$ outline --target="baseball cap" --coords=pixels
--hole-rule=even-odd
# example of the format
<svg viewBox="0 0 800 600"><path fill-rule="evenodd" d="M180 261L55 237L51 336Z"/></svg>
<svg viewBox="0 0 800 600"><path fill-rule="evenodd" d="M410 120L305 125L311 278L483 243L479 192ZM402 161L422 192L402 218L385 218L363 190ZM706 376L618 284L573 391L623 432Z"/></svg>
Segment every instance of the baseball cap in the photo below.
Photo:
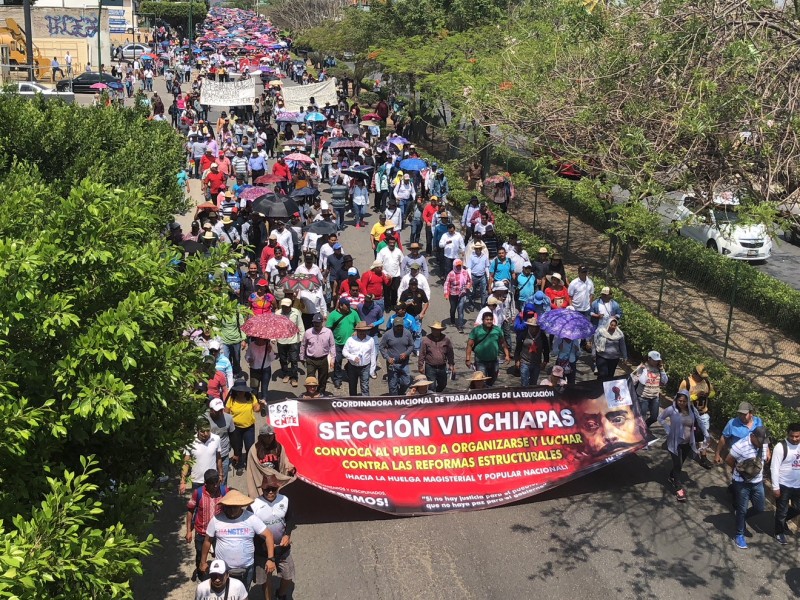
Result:
<svg viewBox="0 0 800 600"><path fill-rule="evenodd" d="M219 559L215 559L211 564L209 568L209 574L223 574L227 573L227 565L223 560Z"/></svg>
<svg viewBox="0 0 800 600"><path fill-rule="evenodd" d="M313 317L312 318L312 323L319 323L324 321L323 317L321 313L315 313Z"/></svg>
<svg viewBox="0 0 800 600"><path fill-rule="evenodd" d="M353 267L354 268L349 268L347 272L348 276L353 275L358 275L358 271L357 269Z"/></svg>
<svg viewBox="0 0 800 600"><path fill-rule="evenodd" d="M334 244L332 248L335 250L341 249L342 247L342 245L338 242Z"/></svg>
<svg viewBox="0 0 800 600"><path fill-rule="evenodd" d="M224 405L223 401L219 398L213 398L209 403L209 408L214 411L224 410Z"/></svg>
<svg viewBox="0 0 800 600"><path fill-rule="evenodd" d="M344 297L340 297L338 301L339 304L350 305L350 300Z"/></svg>
<svg viewBox="0 0 800 600"><path fill-rule="evenodd" d="M463 266L463 261L460 259L455 259L453 263L455 267L456 266Z"/></svg>
<svg viewBox="0 0 800 600"><path fill-rule="evenodd" d="M609 295L611 294L611 290L610 287L606 286L602 288L600 292L601 295Z"/></svg>
<svg viewBox="0 0 800 600"><path fill-rule="evenodd" d="M213 340L209 342L208 346L209 350L220 350L221 346L220 342L216 340Z"/></svg>
<svg viewBox="0 0 800 600"><path fill-rule="evenodd" d="M736 413L745 414L749 413L753 411L753 405L747 402L741 402Z"/></svg>
<svg viewBox="0 0 800 600"><path fill-rule="evenodd" d="M261 435L273 435L275 432L274 428L270 425L267 424L260 426L258 434Z"/></svg>
<svg viewBox="0 0 800 600"><path fill-rule="evenodd" d="M285 298L281 300L280 306L283 307L291 307L292 303L292 300L288 298Z"/></svg>
<svg viewBox="0 0 800 600"><path fill-rule="evenodd" d="M648 354L648 358L655 361L660 361L663 359L658 351L650 351Z"/></svg>
<svg viewBox="0 0 800 600"><path fill-rule="evenodd" d="M755 436L759 443L759 444L763 445L767 439L768 433L766 427L762 425L762 426L757 427L751 432L751 436Z"/></svg>

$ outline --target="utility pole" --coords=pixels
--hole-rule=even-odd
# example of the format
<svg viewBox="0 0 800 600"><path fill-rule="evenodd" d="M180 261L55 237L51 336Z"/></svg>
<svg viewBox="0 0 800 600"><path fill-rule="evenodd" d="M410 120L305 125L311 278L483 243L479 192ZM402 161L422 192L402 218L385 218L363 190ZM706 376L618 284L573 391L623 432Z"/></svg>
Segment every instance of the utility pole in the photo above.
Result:
<svg viewBox="0 0 800 600"><path fill-rule="evenodd" d="M33 36L32 26L31 5L30 0L23 0L23 6L24 16L26 56L28 70L27 81L35 81L35 75L34 71L35 65L33 53L33 44L32 40Z"/></svg>
<svg viewBox="0 0 800 600"><path fill-rule="evenodd" d="M102 12L102 6L103 0L98 0L98 11L97 34L97 50L98 52L96 68L98 73L101 73L102 58L101 57L101 34Z"/></svg>
<svg viewBox="0 0 800 600"><path fill-rule="evenodd" d="M189 46L189 52L192 53L193 27L193 20L192 22L193 16L193 4L192 0L189 0L189 7L190 5L188 20L188 31L187 35Z"/></svg>

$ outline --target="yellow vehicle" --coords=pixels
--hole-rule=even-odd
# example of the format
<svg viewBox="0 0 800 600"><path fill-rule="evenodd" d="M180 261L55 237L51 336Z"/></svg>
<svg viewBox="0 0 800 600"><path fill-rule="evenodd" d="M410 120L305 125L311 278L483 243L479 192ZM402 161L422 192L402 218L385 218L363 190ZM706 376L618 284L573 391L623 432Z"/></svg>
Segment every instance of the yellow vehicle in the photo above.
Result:
<svg viewBox="0 0 800 600"><path fill-rule="evenodd" d="M15 20L11 18L0 20L0 44L6 44L9 48L9 61L13 70L15 65L24 65L28 64L26 46L26 38L24 30L19 26ZM37 47L33 44L33 51L34 75L38 78L49 73L49 62L46 58L42 57Z"/></svg>

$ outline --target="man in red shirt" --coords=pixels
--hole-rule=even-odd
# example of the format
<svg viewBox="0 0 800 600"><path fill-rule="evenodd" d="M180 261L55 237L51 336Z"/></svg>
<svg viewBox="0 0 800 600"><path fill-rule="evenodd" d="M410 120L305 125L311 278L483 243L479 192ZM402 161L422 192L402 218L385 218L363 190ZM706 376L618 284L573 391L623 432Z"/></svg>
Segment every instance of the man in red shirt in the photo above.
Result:
<svg viewBox="0 0 800 600"><path fill-rule="evenodd" d="M217 163L219 167L219 172L223 174L227 178L232 176L232 167L230 159L225 155L224 151L220 151L217 159Z"/></svg>
<svg viewBox="0 0 800 600"><path fill-rule="evenodd" d="M425 226L426 236L426 253L428 256L432 256L432 243L433 239L432 228L432 222L434 215L439 211L438 202L438 196L431 196L430 201L423 210L423 214L422 215Z"/></svg>
<svg viewBox="0 0 800 600"><path fill-rule="evenodd" d="M288 193L288 183L292 178L291 172L283 156L279 156L276 163L272 166L272 174L283 178L286 180L276 185L281 188L284 192Z"/></svg>
<svg viewBox="0 0 800 600"><path fill-rule="evenodd" d="M227 177L222 173L220 172L218 163L215 162L210 165L210 169L209 171L203 180L207 194L207 198L212 201L215 201L218 194L225 185L227 181Z"/></svg>
<svg viewBox="0 0 800 600"><path fill-rule="evenodd" d="M215 162L215 158L211 149L206 149L204 154L200 160L200 175L202 176L210 168L211 164Z"/></svg>
<svg viewBox="0 0 800 600"><path fill-rule="evenodd" d="M274 257L276 248L281 248L286 256L286 249L281 246L277 241L277 234L273 231L269 237L268 244L263 248L260 259L260 265L262 272L266 272L266 266L270 259Z"/></svg>
<svg viewBox="0 0 800 600"><path fill-rule="evenodd" d="M365 272L361 278L361 291L365 296L370 294L374 296L374 302L380 306L383 311L384 307L384 285L389 285L392 281L390 277L383 273L383 263L377 260L372 263L371 269Z"/></svg>
<svg viewBox="0 0 800 600"><path fill-rule="evenodd" d="M210 469L204 473L204 485L194 490L187 505L185 538L188 544L192 542L193 530L196 555L195 559L196 569L192 576L192 582L197 578L197 567L199 567L203 544L205 540L208 524L213 517L221 512L222 508L219 502L227 492L227 487L220 483L220 476L216 470Z"/></svg>

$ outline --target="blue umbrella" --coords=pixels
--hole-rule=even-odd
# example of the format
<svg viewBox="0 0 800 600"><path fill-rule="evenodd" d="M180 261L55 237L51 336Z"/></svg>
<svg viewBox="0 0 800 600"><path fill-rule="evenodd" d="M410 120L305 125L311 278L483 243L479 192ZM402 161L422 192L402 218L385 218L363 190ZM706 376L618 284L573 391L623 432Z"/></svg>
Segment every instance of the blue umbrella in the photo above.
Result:
<svg viewBox="0 0 800 600"><path fill-rule="evenodd" d="M123 89L124 87L122 83L115 81L107 84L109 88L114 89Z"/></svg>
<svg viewBox="0 0 800 600"><path fill-rule="evenodd" d="M399 136L394 136L390 138L389 137L388 141L390 144L397 145L397 146L404 145L409 143L409 140L403 137Z"/></svg>
<svg viewBox="0 0 800 600"><path fill-rule="evenodd" d="M306 114L305 119L308 122L321 122L326 120L326 117L322 114L318 112L310 112Z"/></svg>
<svg viewBox="0 0 800 600"><path fill-rule="evenodd" d="M145 55L144 55L139 58L143 61L151 61L152 59L152 57Z"/></svg>
<svg viewBox="0 0 800 600"><path fill-rule="evenodd" d="M414 158L409 158L401 161L399 166L401 170L406 171L420 171L428 166L426 162L420 159Z"/></svg>
<svg viewBox="0 0 800 600"><path fill-rule="evenodd" d="M592 325L589 319L577 311L570 309L554 309L543 314L539 319L540 326L543 331L561 338L573 340L591 338L595 331L596 327Z"/></svg>

